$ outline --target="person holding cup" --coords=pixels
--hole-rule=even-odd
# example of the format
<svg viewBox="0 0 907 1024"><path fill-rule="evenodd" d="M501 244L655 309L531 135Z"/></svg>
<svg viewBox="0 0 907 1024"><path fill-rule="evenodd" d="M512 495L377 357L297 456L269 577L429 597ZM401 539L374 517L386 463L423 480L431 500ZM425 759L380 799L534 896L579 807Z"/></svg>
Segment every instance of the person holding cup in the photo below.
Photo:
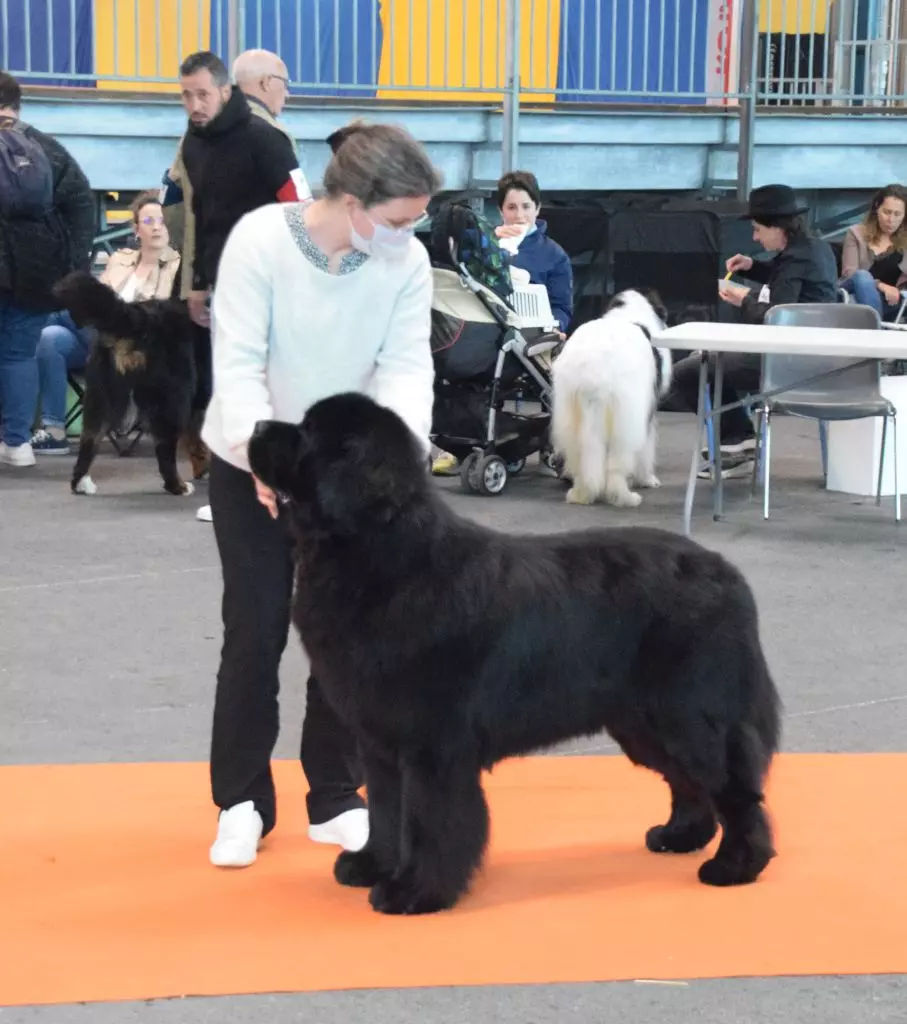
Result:
<svg viewBox="0 0 907 1024"><path fill-rule="evenodd" d="M750 194L747 209L742 218L752 221L753 239L772 255L768 260L755 260L748 255L736 254L726 261L727 274L738 274L762 287L758 290L726 280L717 283L721 300L739 309L746 323L762 323L769 308L779 304L837 302L837 268L833 250L827 242L810 234L805 217L808 208L800 205L793 190L789 186L776 184L753 189ZM756 445L753 423L746 409L738 407L721 415L721 474L724 479L751 475ZM725 354L722 403L734 402L759 390L761 373L761 354ZM673 390L684 407L695 412L698 402L700 354L694 353L676 364L673 376ZM714 361L712 357L709 367L709 386L713 387ZM698 475L707 478L711 473L706 462Z"/></svg>

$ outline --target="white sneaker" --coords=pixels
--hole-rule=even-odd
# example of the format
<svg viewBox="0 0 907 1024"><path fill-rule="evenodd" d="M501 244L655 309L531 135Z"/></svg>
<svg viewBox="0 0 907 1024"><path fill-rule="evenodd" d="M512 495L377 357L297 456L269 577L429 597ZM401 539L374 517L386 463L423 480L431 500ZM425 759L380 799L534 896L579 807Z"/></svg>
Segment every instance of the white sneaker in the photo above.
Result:
<svg viewBox="0 0 907 1024"><path fill-rule="evenodd" d="M213 522L213 517L211 507L212 506L209 505L199 508L196 514L196 520L200 522L210 523Z"/></svg>
<svg viewBox="0 0 907 1024"><path fill-rule="evenodd" d="M217 837L210 849L210 860L213 865L220 867L243 867L251 865L256 860L263 829L262 818L255 808L253 801L246 801L221 812L218 823Z"/></svg>
<svg viewBox="0 0 907 1024"><path fill-rule="evenodd" d="M17 446L9 446L5 444L0 444L0 461L11 466L19 468L30 467L36 465L36 460L34 452L30 443L27 442Z"/></svg>
<svg viewBox="0 0 907 1024"><path fill-rule="evenodd" d="M308 836L312 841L339 846L351 852L357 852L366 845L369 834L368 812L366 808L356 808L347 811L324 823L308 826Z"/></svg>

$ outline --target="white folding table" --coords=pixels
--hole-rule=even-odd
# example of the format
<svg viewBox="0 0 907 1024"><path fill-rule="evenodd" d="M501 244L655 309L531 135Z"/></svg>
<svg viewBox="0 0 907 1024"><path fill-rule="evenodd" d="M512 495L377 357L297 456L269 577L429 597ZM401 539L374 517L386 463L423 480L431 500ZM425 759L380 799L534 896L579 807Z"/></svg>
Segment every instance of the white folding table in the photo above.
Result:
<svg viewBox="0 0 907 1024"><path fill-rule="evenodd" d="M684 532L691 534L692 514L704 426L707 417L713 418L716 461L720 458L720 414L736 407L755 404L780 393L781 389L749 395L744 400L722 405L723 356L727 354L768 354L852 358L855 364L866 361L907 359L907 333L900 330L871 330L759 325L710 322L690 322L668 329L652 338L653 345L670 349L695 350L700 354L700 366L696 434L684 504ZM723 485L720 471L712 473L713 518L718 521L723 513ZM708 361L711 356L715 357L714 397L711 411L707 413L705 407ZM791 384L783 390L790 390L811 382L818 377L812 376Z"/></svg>

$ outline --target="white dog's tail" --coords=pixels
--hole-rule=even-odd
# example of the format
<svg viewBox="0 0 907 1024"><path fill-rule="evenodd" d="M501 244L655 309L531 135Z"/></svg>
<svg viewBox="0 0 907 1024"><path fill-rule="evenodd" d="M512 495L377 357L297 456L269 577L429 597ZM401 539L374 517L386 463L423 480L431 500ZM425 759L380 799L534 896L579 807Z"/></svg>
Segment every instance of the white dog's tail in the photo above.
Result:
<svg viewBox="0 0 907 1024"><path fill-rule="evenodd" d="M606 480L609 442L612 436L617 413L612 395L581 387L562 394L559 402L556 389L552 423L554 447L564 455L566 472L596 496L604 492Z"/></svg>

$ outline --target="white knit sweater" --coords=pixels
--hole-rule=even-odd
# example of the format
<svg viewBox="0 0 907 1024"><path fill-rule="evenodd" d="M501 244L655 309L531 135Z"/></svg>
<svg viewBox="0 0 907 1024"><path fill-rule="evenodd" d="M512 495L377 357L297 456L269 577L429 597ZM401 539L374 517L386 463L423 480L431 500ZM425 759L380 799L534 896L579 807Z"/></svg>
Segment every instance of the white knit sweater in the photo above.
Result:
<svg viewBox="0 0 907 1024"><path fill-rule="evenodd" d="M433 366L429 343L432 287L429 259L423 245L414 239L405 258L398 261L362 257L359 265L345 273L330 274L304 253L312 245L301 225L301 204L274 204L247 214L234 228L223 251L213 303L213 396L204 422L203 439L215 455L248 472L246 447L257 420L272 419L298 423L309 406L330 394L360 390L399 414L428 449L433 397Z"/></svg>

